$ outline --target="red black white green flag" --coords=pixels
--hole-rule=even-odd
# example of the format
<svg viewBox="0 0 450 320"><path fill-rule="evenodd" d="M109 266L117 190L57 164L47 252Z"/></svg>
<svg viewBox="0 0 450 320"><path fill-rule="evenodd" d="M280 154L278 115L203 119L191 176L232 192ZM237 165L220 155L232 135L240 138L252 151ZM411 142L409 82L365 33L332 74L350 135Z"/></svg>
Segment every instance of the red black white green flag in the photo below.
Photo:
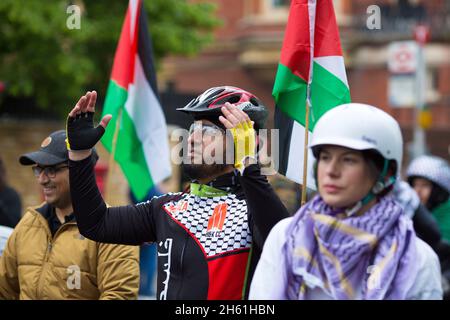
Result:
<svg viewBox="0 0 450 320"><path fill-rule="evenodd" d="M146 196L150 188L170 175L171 171L169 156L168 136L165 118L160 104L152 54L152 45L142 0L130 0L115 56L110 82L108 88L102 115L113 114L112 124L120 116L120 124L114 158L120 165L136 198L140 200ZM115 125L110 125L102 139L103 144L110 153L113 148Z"/></svg>

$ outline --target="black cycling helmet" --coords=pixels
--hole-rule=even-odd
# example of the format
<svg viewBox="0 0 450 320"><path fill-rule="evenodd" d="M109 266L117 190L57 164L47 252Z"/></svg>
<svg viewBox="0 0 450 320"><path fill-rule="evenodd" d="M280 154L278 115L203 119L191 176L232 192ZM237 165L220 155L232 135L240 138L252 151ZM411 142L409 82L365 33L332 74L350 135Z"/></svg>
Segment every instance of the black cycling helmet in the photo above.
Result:
<svg viewBox="0 0 450 320"><path fill-rule="evenodd" d="M191 101L184 108L177 108L177 110L190 114L196 119L203 119L216 120L212 122L217 122L218 117L222 115L221 108L227 102L234 104L246 113L254 123L255 130L264 128L268 112L266 108L258 98L251 93L239 88L230 86L221 86L219 87L213 87L207 90Z"/></svg>

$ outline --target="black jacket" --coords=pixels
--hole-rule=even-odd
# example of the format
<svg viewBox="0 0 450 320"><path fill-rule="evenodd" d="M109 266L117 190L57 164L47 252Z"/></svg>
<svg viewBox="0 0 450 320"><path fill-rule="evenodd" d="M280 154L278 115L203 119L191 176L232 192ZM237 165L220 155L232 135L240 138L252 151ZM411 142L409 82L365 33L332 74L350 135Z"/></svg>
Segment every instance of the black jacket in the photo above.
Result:
<svg viewBox="0 0 450 320"><path fill-rule="evenodd" d="M7 226L13 228L17 225L21 217L21 202L20 197L17 192L13 189L7 186L0 192L0 225Z"/></svg>

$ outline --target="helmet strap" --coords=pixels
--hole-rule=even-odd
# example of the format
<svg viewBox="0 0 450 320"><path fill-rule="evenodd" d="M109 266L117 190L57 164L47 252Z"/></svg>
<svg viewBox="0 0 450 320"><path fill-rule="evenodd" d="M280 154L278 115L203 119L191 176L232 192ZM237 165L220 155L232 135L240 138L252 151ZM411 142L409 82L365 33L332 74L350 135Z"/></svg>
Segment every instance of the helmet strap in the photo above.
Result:
<svg viewBox="0 0 450 320"><path fill-rule="evenodd" d="M384 159L383 169L378 178L376 182L367 195L355 205L345 211L348 217L353 216L357 212L365 205L368 203L384 190L388 187L392 185L397 181L395 176L389 178L387 182L385 182L385 177L386 177L389 165L389 160Z"/></svg>

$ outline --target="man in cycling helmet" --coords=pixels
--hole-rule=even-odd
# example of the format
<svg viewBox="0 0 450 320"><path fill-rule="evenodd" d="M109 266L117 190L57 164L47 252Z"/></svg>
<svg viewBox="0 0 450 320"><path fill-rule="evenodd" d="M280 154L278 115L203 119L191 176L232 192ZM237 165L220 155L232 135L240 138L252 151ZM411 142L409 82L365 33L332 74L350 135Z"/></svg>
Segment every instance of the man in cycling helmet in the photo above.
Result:
<svg viewBox="0 0 450 320"><path fill-rule="evenodd" d="M255 152L257 141L254 128L262 128L268 112L259 99L252 94L240 88L224 86L208 89L179 111L190 113L195 118L189 133L186 169L193 181L188 192L163 195L141 204L107 208L95 183L92 162L89 158L90 151L103 134L111 116L105 116L96 128L92 120L97 92L89 92L81 98L69 114L67 125L71 187L74 210L82 235L100 242L140 245L145 242L157 242L158 249L157 299L241 299L247 296L247 288L267 236L273 225L289 215L265 178L261 175ZM219 155L221 148L234 149L234 158L228 163L222 163L223 158ZM213 163L207 163L206 150L216 159ZM226 134L231 135L233 143L226 143Z"/></svg>

